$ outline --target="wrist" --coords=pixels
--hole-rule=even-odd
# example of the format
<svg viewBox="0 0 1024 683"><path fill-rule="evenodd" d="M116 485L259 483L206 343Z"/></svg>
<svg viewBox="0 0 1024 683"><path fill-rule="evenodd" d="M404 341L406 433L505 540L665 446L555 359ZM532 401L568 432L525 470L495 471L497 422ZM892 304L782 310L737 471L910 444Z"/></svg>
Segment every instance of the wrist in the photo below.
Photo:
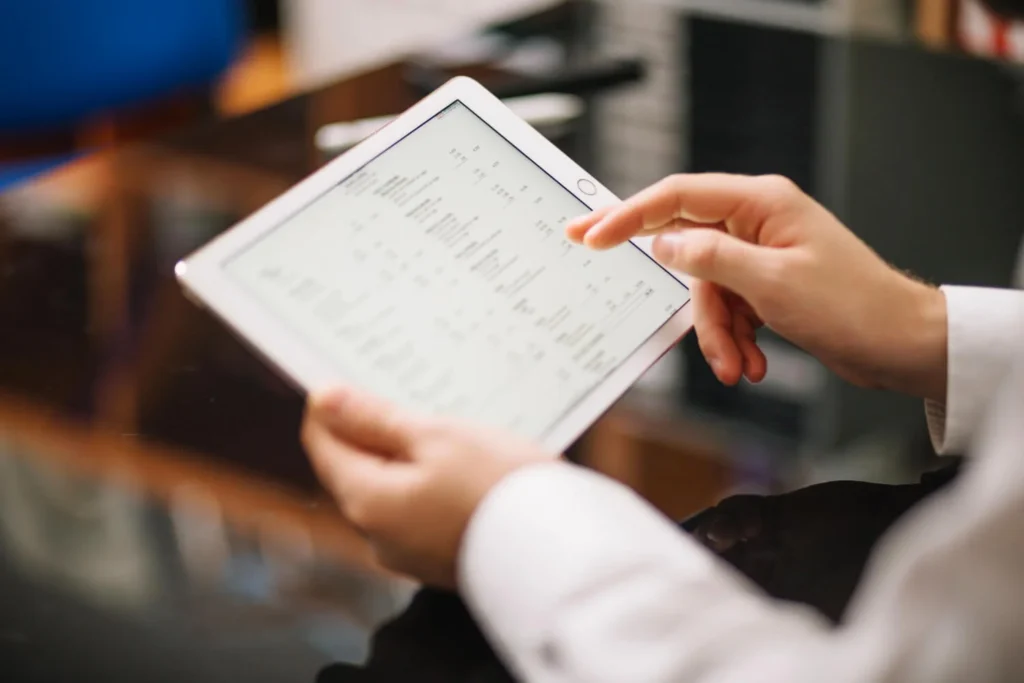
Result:
<svg viewBox="0 0 1024 683"><path fill-rule="evenodd" d="M948 331L946 299L941 289L904 277L902 296L892 302L893 319L889 328L895 333L893 337L885 339L883 352L890 361L881 370L878 384L884 388L943 403L946 397Z"/></svg>

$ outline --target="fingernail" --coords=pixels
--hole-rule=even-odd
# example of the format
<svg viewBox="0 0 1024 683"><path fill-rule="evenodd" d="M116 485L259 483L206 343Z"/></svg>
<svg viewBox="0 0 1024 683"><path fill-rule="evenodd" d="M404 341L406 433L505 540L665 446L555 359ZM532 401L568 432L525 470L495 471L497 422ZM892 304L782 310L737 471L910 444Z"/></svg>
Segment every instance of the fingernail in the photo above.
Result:
<svg viewBox="0 0 1024 683"><path fill-rule="evenodd" d="M654 241L652 249L656 259L661 262L670 262L674 260L677 252L677 246L674 240L666 236L659 236Z"/></svg>

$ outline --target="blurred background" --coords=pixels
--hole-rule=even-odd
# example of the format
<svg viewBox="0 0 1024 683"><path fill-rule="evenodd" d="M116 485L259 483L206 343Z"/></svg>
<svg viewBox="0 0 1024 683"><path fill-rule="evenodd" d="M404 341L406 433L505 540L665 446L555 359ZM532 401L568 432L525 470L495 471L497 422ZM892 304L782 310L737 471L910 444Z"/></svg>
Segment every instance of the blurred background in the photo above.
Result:
<svg viewBox="0 0 1024 683"><path fill-rule="evenodd" d="M673 172L784 173L832 210L886 259L933 282L1008 286L1014 281L1024 194L1024 26L997 20L974 0L182 0L167 4L118 0L0 2L0 679L17 680L236 678L311 680L325 662L361 660L376 626L403 609L415 587L375 566L368 549L317 487L297 441L302 400L206 314L183 299L170 271L175 261L240 220L457 72L477 77L614 191L625 196ZM570 457L631 485L677 520L736 492L778 492L829 479L905 482L936 465L919 402L846 385L801 351L765 332L770 374L760 386L719 387L690 339L664 360L572 449Z"/></svg>

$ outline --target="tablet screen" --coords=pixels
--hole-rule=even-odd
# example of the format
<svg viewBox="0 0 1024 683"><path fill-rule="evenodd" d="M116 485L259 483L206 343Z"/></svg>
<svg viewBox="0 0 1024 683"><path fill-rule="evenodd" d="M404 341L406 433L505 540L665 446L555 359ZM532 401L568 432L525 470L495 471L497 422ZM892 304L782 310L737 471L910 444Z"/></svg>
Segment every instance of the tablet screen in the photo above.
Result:
<svg viewBox="0 0 1024 683"><path fill-rule="evenodd" d="M467 418L539 439L690 300L687 288L632 244L599 253L567 242L563 233L566 222L590 209L463 104L455 102L303 209L225 262L226 272L274 312L279 319L337 367L345 379L387 398L419 409Z"/></svg>

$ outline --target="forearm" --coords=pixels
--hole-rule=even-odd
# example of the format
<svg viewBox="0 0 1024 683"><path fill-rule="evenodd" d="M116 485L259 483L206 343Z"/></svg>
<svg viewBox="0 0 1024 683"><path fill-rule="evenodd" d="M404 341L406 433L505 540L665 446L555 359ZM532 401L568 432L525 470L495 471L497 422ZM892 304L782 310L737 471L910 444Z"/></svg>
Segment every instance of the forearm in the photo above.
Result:
<svg viewBox="0 0 1024 683"><path fill-rule="evenodd" d="M944 401L947 393L947 371L948 327L946 298L938 288L907 278L901 284L901 291L893 293L899 304L885 308L893 318L873 322L875 329L867 331L872 343L877 364L873 370L874 384L881 388L933 401Z"/></svg>
<svg viewBox="0 0 1024 683"><path fill-rule="evenodd" d="M1020 604L1014 551L976 515L961 516L950 523L941 513L917 518L889 542L881 560L876 562L845 626L833 631L810 611L769 600L620 485L570 466L549 464L522 470L501 483L479 509L464 540L459 583L466 601L502 658L523 680L658 683L761 681L767 683L938 681L989 680L1016 658L1016 647L999 618L1000 595ZM985 562L1001 570L979 582L971 571ZM964 560L962 542L973 538L971 558ZM970 510L970 503L952 503L954 511ZM964 590L968 585L984 588L983 594ZM1004 522L1020 527L1015 513Z"/></svg>
<svg viewBox="0 0 1024 683"><path fill-rule="evenodd" d="M470 524L461 555L460 586L465 598L499 652L522 679L532 681L633 681L637 683L681 680L680 675L722 666L722 662L733 660L735 642L749 643L743 669L748 671L785 641L812 639L828 633L825 623L810 611L766 603L748 581L704 549L623 486L587 471L563 463L530 467L506 479L486 499Z"/></svg>
<svg viewBox="0 0 1024 683"><path fill-rule="evenodd" d="M862 329L848 331L857 364L845 374L864 386L899 392L925 399L930 430L937 450L943 453L964 453L1002 377L1008 370L1012 356L1024 343L1024 292L1005 289L946 286L939 289L903 277L897 287L885 286L889 305L881 309L888 318L880 319L866 313L857 317ZM838 356L847 355L843 349Z"/></svg>
<svg viewBox="0 0 1024 683"><path fill-rule="evenodd" d="M863 296L840 298L835 305L846 306L836 318L835 329L827 326L822 334L825 340L819 346L821 360L842 376L862 387L896 392L930 400L944 400L946 393L947 369L947 307L945 298L939 289L911 278L879 262L876 268L865 273L859 285L865 290Z"/></svg>

